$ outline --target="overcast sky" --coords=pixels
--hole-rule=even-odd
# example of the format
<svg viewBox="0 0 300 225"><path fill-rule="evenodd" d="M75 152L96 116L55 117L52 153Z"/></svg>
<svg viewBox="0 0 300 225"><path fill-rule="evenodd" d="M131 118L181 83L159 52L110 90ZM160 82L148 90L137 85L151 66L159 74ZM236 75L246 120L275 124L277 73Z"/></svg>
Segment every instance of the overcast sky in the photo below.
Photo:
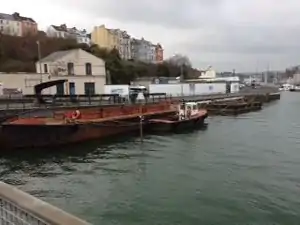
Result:
<svg viewBox="0 0 300 225"><path fill-rule="evenodd" d="M10 0L1 5L1 12L6 13L12 13L16 11L25 16L31 17L37 21L40 29L44 30L50 24L58 25L64 23L91 31L94 26L104 24L110 28L120 28L127 31L132 35L138 38L143 37L155 43L160 42L164 46L167 57L177 53L185 54L189 57L196 68L205 68L211 65L219 71L231 71L235 68L237 72L266 70L269 65L270 69L282 70L289 66L300 64L300 0L187 0L183 1L175 0L165 0L161 1L149 0L28 0Z"/></svg>

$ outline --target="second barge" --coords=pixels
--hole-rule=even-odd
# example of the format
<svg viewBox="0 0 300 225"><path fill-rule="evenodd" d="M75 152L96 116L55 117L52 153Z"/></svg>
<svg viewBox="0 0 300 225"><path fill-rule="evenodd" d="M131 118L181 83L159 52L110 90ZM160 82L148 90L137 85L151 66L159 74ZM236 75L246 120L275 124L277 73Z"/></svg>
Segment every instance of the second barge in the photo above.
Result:
<svg viewBox="0 0 300 225"><path fill-rule="evenodd" d="M159 132L180 132L193 129L201 128L204 124L204 122L208 115L207 110L203 109L198 109L198 104L195 102L183 102L177 106L178 110L176 114L167 116L163 117L165 118L155 119L150 119L148 125L151 131Z"/></svg>

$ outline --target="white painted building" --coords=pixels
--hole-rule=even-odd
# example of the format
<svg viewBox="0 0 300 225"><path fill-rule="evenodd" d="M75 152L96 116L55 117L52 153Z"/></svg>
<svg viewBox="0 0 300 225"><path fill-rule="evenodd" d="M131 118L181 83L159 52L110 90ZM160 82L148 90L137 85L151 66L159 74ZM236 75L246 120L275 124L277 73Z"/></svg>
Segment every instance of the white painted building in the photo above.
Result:
<svg viewBox="0 0 300 225"><path fill-rule="evenodd" d="M77 50L63 51L53 53L36 63L36 73L4 73L0 72L0 89L5 90L10 90L13 92L20 92L25 95L28 94L34 94L34 86L42 82L61 79L67 79L68 81L64 85L52 87L44 90L42 94L77 94L75 95L91 93L92 94L104 94L104 88L106 81L105 64L103 60L95 56L80 49L75 49Z"/></svg>
<svg viewBox="0 0 300 225"><path fill-rule="evenodd" d="M296 85L299 85L300 83L300 74L298 73L296 74L294 74L292 79L292 83Z"/></svg>
<svg viewBox="0 0 300 225"><path fill-rule="evenodd" d="M67 27L64 25L62 25L58 26L52 25L48 27L46 31L47 36L51 37L60 38L69 38L69 34L67 30Z"/></svg>
<svg viewBox="0 0 300 225"><path fill-rule="evenodd" d="M7 34L5 35L18 36L22 36L22 22L17 20L13 17L13 15L6 14L2 13L0 13L0 33Z"/></svg>
<svg viewBox="0 0 300 225"><path fill-rule="evenodd" d="M77 43L83 43L89 45L91 44L91 40L89 36L86 31L87 30L79 30L76 28L75 27L71 28L67 28L66 24L61 24L63 25L57 26L53 25L49 26L46 32L48 37L65 38L71 38L76 39Z"/></svg>
<svg viewBox="0 0 300 225"><path fill-rule="evenodd" d="M70 34L71 38L72 38L76 39L77 43L83 43L89 45L91 45L91 40L87 33L85 29L83 30L78 30L78 29L74 27L72 28L68 28L68 33Z"/></svg>
<svg viewBox="0 0 300 225"><path fill-rule="evenodd" d="M150 84L149 87L149 92L152 93L166 93L167 95L176 96L191 96L196 95L217 94L225 94L226 92L226 84L225 82L223 83L190 83L170 84Z"/></svg>
<svg viewBox="0 0 300 225"><path fill-rule="evenodd" d="M140 39L138 39L132 38L131 43L132 53L133 59L148 63L155 63L156 61L156 45L155 45L149 41L145 40L144 38Z"/></svg>
<svg viewBox="0 0 300 225"><path fill-rule="evenodd" d="M212 69L211 65L210 67L207 67L209 68L205 70L201 70L201 75L198 77L201 79L209 79L216 78L216 71Z"/></svg>
<svg viewBox="0 0 300 225"><path fill-rule="evenodd" d="M36 73L48 74L48 80L64 79L68 79L68 87L52 87L48 92L48 94L92 94L104 94L104 86L106 82L106 78L105 61L83 50L79 49L74 49L76 50L72 50L55 52L37 62L36 65Z"/></svg>
<svg viewBox="0 0 300 225"><path fill-rule="evenodd" d="M129 34L125 31L122 32L121 45L121 52L122 50L121 55L122 59L123 59L127 60L132 59L131 44L131 38Z"/></svg>
<svg viewBox="0 0 300 225"><path fill-rule="evenodd" d="M156 47L158 46L151 43L149 51L149 59L150 63L156 63Z"/></svg>

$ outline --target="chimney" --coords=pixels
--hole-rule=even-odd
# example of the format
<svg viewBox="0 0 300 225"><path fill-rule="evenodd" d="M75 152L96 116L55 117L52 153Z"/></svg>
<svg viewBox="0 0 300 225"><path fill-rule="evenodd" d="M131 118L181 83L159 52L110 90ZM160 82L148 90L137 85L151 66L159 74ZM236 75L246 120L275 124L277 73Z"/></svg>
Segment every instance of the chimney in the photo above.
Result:
<svg viewBox="0 0 300 225"><path fill-rule="evenodd" d="M20 16L20 14L16 12L15 12L11 15L15 18L19 18Z"/></svg>

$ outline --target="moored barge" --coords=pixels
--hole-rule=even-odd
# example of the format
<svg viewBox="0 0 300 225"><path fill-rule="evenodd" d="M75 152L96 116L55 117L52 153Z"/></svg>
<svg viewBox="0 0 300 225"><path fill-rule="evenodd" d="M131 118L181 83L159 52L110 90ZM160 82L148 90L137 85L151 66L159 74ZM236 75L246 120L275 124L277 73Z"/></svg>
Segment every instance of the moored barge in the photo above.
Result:
<svg viewBox="0 0 300 225"><path fill-rule="evenodd" d="M262 109L262 102L258 101L246 101L242 100L244 101L220 102L222 103L216 102L212 102L206 106L206 108L210 114L215 115L236 115L244 113L260 110Z"/></svg>
<svg viewBox="0 0 300 225"><path fill-rule="evenodd" d="M103 139L115 135L127 133L133 131L138 131L145 121L155 118L159 118L162 116L174 114L176 110L172 102L160 102L162 103L139 105L128 105L105 108L88 108L72 111L65 110L53 112L53 117L16 118L3 123L0 132L0 148L22 148L43 147L47 147L81 142L93 139Z"/></svg>
<svg viewBox="0 0 300 225"><path fill-rule="evenodd" d="M164 132L183 132L188 130L200 128L204 125L205 119L206 119L208 115L207 110L203 109L198 109L198 104L195 102L184 102L180 104L179 103L176 114L165 116L164 118L154 119L150 119L148 122L149 129L152 131L159 132L157 131Z"/></svg>

